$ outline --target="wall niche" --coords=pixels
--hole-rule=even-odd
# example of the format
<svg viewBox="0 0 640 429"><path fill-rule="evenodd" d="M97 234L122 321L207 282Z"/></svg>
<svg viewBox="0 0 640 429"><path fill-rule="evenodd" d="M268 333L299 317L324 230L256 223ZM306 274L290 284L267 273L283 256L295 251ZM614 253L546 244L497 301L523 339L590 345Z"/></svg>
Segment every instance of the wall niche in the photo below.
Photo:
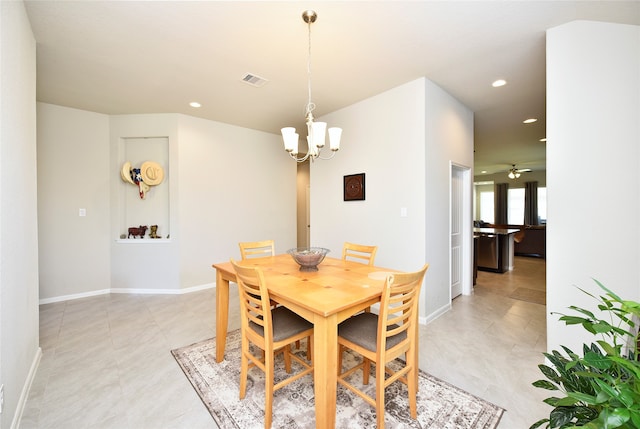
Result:
<svg viewBox="0 0 640 429"><path fill-rule="evenodd" d="M119 155L120 181L119 188L120 212L118 234L118 241L127 243L156 242L167 242L170 236L169 159L169 137L125 137L120 139L119 146ZM141 198L139 185L135 183L135 178L126 177L129 169L126 163L130 163L130 169L140 169L144 166L149 166L146 162L157 163L161 170L153 169L147 169L147 174L142 171L142 178L147 177L148 183L153 183L152 178L158 179L159 175L163 175L162 182L151 186L144 193L144 198ZM136 228L142 226L147 226L143 236L129 236L129 228ZM152 225L157 225L157 238L152 238L150 234Z"/></svg>

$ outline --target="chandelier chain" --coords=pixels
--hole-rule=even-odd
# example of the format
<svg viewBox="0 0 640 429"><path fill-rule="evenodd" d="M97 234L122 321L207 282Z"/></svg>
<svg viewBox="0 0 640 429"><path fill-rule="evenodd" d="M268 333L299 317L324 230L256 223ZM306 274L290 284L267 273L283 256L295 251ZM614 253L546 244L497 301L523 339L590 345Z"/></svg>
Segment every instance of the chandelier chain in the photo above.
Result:
<svg viewBox="0 0 640 429"><path fill-rule="evenodd" d="M305 113L305 117L309 114L315 109L315 105L312 101L311 66L311 25L313 21L309 20L308 25L308 56L307 63L308 85L308 102L306 106Z"/></svg>

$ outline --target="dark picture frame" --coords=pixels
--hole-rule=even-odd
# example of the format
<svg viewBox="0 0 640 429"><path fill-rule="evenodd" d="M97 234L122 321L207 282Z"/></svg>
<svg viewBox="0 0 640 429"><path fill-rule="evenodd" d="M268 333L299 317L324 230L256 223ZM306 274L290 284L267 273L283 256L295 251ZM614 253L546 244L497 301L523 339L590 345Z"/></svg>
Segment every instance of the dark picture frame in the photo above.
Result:
<svg viewBox="0 0 640 429"><path fill-rule="evenodd" d="M365 200L365 173L358 173L360 174L345 175L343 181L343 197L344 201L354 201Z"/></svg>

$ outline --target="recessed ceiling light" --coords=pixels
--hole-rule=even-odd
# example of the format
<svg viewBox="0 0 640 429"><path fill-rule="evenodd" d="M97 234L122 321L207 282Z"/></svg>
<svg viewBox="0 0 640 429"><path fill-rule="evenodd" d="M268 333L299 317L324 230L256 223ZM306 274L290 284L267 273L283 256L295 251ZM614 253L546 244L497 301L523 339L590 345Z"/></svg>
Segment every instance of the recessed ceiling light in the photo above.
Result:
<svg viewBox="0 0 640 429"><path fill-rule="evenodd" d="M524 119L523 123L528 124L536 122L538 120L535 118L530 118L525 120Z"/></svg>
<svg viewBox="0 0 640 429"><path fill-rule="evenodd" d="M193 102L189 103L190 106L196 108L202 107L201 106L201 104L197 102Z"/></svg>
<svg viewBox="0 0 640 429"><path fill-rule="evenodd" d="M506 85L507 81L503 79L499 79L495 81L492 84L493 87L500 87Z"/></svg>
<svg viewBox="0 0 640 429"><path fill-rule="evenodd" d="M487 172L487 170L482 170L481 172L482 174L486 174Z"/></svg>
<svg viewBox="0 0 640 429"><path fill-rule="evenodd" d="M538 141L542 142L546 142L548 140L546 138L542 138Z"/></svg>

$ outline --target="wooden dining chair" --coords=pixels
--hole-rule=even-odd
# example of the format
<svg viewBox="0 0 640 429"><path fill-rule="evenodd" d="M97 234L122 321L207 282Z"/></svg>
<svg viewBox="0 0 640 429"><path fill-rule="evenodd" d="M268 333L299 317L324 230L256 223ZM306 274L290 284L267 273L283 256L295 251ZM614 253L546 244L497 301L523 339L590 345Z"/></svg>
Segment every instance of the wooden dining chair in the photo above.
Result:
<svg viewBox="0 0 640 429"><path fill-rule="evenodd" d="M240 293L241 313L241 332L242 342L241 349L240 400L246 396L248 370L252 367L259 367L265 374L265 429L270 429L272 421L273 394L277 390L313 371L313 366L291 352L291 344L304 338L313 339L313 324L283 306L272 309L267 288L262 270L257 267L248 267L240 265L232 259L231 262L235 270ZM291 364L292 358L304 368L292 376L274 384L274 362L276 354L281 352L284 356L286 373L291 374ZM259 357L251 352L250 343L262 351Z"/></svg>
<svg viewBox="0 0 640 429"><path fill-rule="evenodd" d="M386 279L382 295L379 316L370 312L361 313L346 320L339 325L338 332L339 355L338 360L338 382L361 397L376 409L378 428L384 428L384 413L385 407L384 394L385 388L395 381L400 380L407 385L411 416L417 419L417 407L416 403L418 371L417 347L418 301L423 280L429 265L425 264L421 270L409 273L394 273ZM347 381L347 377L359 369L363 369L363 385L369 384L370 363L375 362L375 374L376 380L375 399ZM362 356L362 363L342 372L342 355L345 347L354 351ZM395 372L386 365L404 354L404 366Z"/></svg>
<svg viewBox="0 0 640 429"><path fill-rule="evenodd" d="M371 266L375 265L374 264L375 257L377 250L377 246L362 245L353 243L345 242L343 246L342 257L343 260L350 260L362 263L365 263Z"/></svg>
<svg viewBox="0 0 640 429"><path fill-rule="evenodd" d="M262 240L264 241L246 242L239 242L239 246L242 260L246 260L255 257L260 257L275 256L275 244L274 240ZM277 307L278 305L277 301L271 299L270 302L272 307ZM300 341L296 341L295 345L296 349L300 347ZM311 354L309 347L307 353L310 359Z"/></svg>
<svg viewBox="0 0 640 429"><path fill-rule="evenodd" d="M256 257L275 256L275 244L274 240L262 240L264 241L246 242L240 242L239 245L242 261L252 257Z"/></svg>

